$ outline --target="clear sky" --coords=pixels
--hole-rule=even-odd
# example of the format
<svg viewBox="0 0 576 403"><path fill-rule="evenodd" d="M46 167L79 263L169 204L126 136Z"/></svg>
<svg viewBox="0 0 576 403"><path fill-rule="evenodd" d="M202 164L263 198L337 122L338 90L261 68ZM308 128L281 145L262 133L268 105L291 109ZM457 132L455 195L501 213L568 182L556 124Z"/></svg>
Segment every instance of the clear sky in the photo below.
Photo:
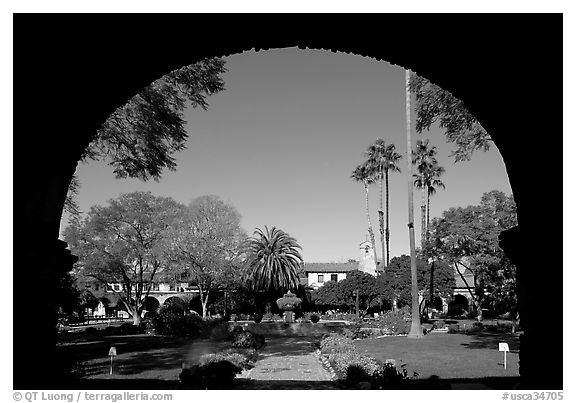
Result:
<svg viewBox="0 0 576 403"><path fill-rule="evenodd" d="M214 194L235 205L242 216L242 225L250 235L256 227L277 226L297 239L301 246L304 259L309 262L337 262L360 257L359 243L366 239L367 227L363 186L349 178L353 169L363 161L363 151L378 137L394 144L404 157L401 161L402 173L390 176L390 257L409 253L407 221L407 186L404 69L388 63L346 54L290 48L286 49L244 53L226 58L225 90L208 98L209 110L191 109L185 111L189 136L186 150L177 154L178 168L175 172L166 171L159 182L144 182L134 179L115 179L111 168L104 162L81 163L76 171L82 183L77 201L84 212L95 204L101 205L122 193L144 190L185 203L201 195ZM439 216L447 208L478 204L483 193L495 189L512 194L502 159L495 145L488 153L476 152L471 161L456 164L448 156L454 145L447 144L441 131L435 128L419 136L413 129L413 145L419 138L429 138L431 144L437 146L439 163L447 170L442 179L445 185L431 200L431 217ZM375 184L370 190L371 216L378 246L378 188ZM415 223L416 241L419 246L421 193L415 191Z"/></svg>

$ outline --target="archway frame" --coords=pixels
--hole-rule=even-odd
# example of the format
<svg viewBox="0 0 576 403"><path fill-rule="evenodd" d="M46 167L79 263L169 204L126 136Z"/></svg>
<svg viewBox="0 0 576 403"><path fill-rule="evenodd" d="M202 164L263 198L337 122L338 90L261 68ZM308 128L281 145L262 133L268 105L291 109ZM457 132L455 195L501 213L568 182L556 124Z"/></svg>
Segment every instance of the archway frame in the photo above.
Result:
<svg viewBox="0 0 576 403"><path fill-rule="evenodd" d="M544 132L548 141L562 141L562 15L493 16L481 18L474 16L338 16L301 16L297 19L278 16L259 16L248 22L238 16L229 36L190 40L191 24L200 32L211 32L209 24L189 15L160 17L156 16L110 17L105 23L95 18L75 15L55 21L46 17L14 15L14 66L15 146L14 171L19 179L15 181L14 278L15 285L25 282L32 275L38 284L31 290L50 305L55 305L53 291L60 275L69 269L73 259L58 239L59 223L67 188L82 152L99 126L108 116L141 88L170 71L204 58L230 55L253 49L293 47L339 51L382 60L411 69L462 99L491 135L505 162L518 210L518 227L504 235L502 246L518 267L520 314L525 335L521 343L521 372L523 383L545 389L562 388L561 376L542 374L541 361L562 369L562 352L551 356L540 350L548 336L532 319L546 314L552 323L562 323L562 306L550 311L530 301L530 296L543 288L553 288L562 277L562 256L556 252L561 240L562 218L554 214L553 219L540 219L542 211L555 212L562 203L561 185L546 180L544 192L535 191L533 169L529 156L542 151L537 143ZM33 362L51 368L55 341L51 315L38 319L33 328L14 312L15 351L26 352L14 361L14 386L23 389L42 386L27 379L28 363ZM525 259L522 251L551 251L546 261L548 276L540 276L536 258ZM30 119L30 96L41 94L50 100L34 110L34 119ZM551 172L561 172L561 157L550 158ZM158 26L159 20L171 30L141 30L143 26ZM455 34L446 42L446 28ZM80 39L82 47L70 41L70 37ZM318 33L308 27L323 26ZM38 332L45 336L38 342Z"/></svg>

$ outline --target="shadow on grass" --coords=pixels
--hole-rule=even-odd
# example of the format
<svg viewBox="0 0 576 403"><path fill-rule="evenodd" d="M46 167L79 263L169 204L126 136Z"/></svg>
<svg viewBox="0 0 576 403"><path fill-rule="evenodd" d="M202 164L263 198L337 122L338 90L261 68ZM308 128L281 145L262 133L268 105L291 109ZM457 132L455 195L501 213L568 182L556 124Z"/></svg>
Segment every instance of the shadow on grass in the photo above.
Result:
<svg viewBox="0 0 576 403"><path fill-rule="evenodd" d="M519 336L507 333L495 333L479 332L465 334L473 339L468 343L462 343L461 345L470 349L485 349L498 350L499 346L499 343L508 343L509 347L511 353L518 353L520 348Z"/></svg>
<svg viewBox="0 0 576 403"><path fill-rule="evenodd" d="M408 381L400 387L394 388L394 390L481 390L485 389L502 390L519 389L520 377L496 377L472 379L442 379L434 376L427 379ZM64 385L59 385L57 389L72 390L78 389L83 390L198 390L186 387L176 380L132 379L91 379L89 380L81 380ZM303 381L235 379L233 390L358 390L358 388L349 386L337 381Z"/></svg>

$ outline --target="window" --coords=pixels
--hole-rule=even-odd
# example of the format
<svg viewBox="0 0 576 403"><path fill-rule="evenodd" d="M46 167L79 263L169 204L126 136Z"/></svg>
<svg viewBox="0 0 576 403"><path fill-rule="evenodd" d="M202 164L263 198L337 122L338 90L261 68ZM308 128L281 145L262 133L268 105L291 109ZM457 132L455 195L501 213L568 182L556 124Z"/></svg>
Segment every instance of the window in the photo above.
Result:
<svg viewBox="0 0 576 403"><path fill-rule="evenodd" d="M322 274L318 274L318 281L319 283L323 283L324 281L324 275Z"/></svg>
<svg viewBox="0 0 576 403"><path fill-rule="evenodd" d="M116 291L120 291L120 285L118 284L114 284L114 290Z"/></svg>
<svg viewBox="0 0 576 403"><path fill-rule="evenodd" d="M336 274L331 274L331 281L337 282L338 280L338 275Z"/></svg>

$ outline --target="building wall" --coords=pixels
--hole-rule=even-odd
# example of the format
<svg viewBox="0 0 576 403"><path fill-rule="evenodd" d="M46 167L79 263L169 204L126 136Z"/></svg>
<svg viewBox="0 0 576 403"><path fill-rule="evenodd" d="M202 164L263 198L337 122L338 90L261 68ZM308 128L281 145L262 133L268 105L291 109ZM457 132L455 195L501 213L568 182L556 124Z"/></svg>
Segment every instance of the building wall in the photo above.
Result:
<svg viewBox="0 0 576 403"><path fill-rule="evenodd" d="M346 276L346 273L324 272L320 273L314 272L310 272L307 274L308 278L308 286L312 287L317 288L321 286L326 282L331 281L332 275L337 275L337 281L345 280ZM319 281L318 275L323 276L323 281Z"/></svg>

